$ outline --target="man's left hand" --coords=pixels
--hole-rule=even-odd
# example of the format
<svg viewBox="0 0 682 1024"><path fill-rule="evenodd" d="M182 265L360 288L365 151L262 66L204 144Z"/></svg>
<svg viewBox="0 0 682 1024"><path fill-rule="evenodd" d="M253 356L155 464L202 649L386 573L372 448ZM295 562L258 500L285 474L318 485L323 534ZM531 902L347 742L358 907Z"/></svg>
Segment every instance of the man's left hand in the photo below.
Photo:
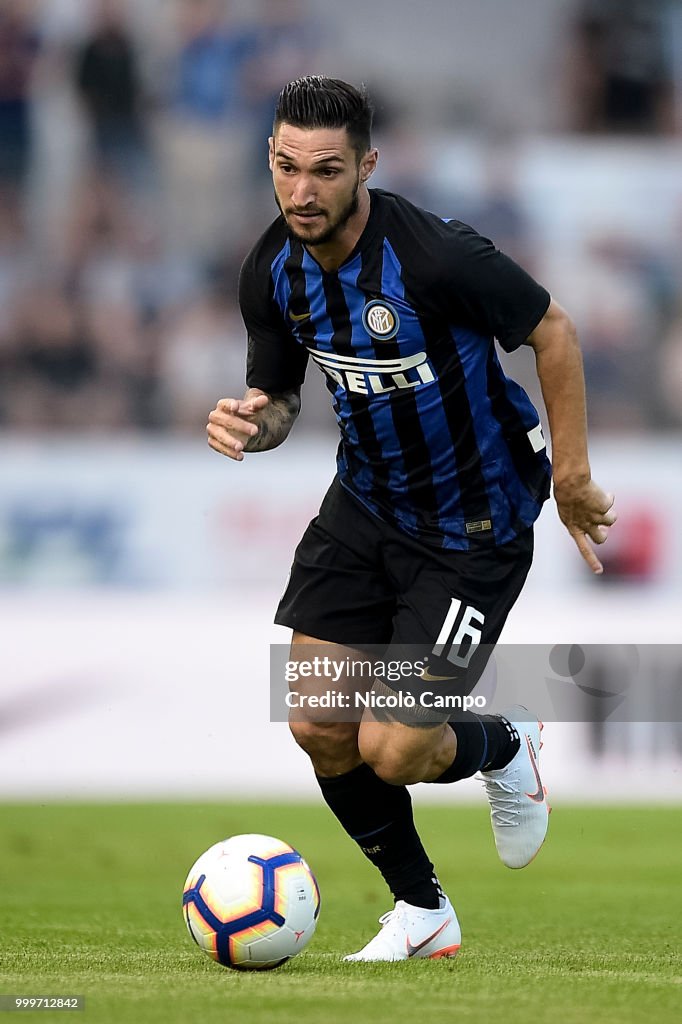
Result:
<svg viewBox="0 0 682 1024"><path fill-rule="evenodd" d="M614 496L603 491L592 479L578 484L566 482L554 485L554 495L560 518L573 538L582 556L594 573L600 575L603 571L603 566L592 547L590 541L598 545L604 543L608 535L608 528L616 522L616 515L613 510Z"/></svg>

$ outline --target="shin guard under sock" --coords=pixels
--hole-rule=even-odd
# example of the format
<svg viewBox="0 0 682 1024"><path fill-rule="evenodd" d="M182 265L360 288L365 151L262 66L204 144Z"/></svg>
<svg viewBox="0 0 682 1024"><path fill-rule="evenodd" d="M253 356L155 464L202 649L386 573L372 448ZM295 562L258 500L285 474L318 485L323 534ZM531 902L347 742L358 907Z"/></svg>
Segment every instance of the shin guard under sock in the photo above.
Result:
<svg viewBox="0 0 682 1024"><path fill-rule="evenodd" d="M431 864L414 825L410 795L406 787L390 785L379 778L368 765L363 763L351 771L336 777L317 777L324 799L350 837L354 839L368 859L379 869L396 900L403 900L412 905L437 910L442 893Z"/></svg>

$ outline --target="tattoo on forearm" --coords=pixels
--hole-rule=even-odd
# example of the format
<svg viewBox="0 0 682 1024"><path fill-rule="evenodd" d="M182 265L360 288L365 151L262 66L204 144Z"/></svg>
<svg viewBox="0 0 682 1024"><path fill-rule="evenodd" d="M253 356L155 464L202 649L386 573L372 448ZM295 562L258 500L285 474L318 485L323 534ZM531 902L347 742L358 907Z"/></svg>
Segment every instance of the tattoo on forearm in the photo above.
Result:
<svg viewBox="0 0 682 1024"><path fill-rule="evenodd" d="M270 450L281 444L288 435L300 409L300 395L298 391L277 395L273 395L269 404L254 418L259 428L259 433L247 441L244 448L244 452L254 452Z"/></svg>

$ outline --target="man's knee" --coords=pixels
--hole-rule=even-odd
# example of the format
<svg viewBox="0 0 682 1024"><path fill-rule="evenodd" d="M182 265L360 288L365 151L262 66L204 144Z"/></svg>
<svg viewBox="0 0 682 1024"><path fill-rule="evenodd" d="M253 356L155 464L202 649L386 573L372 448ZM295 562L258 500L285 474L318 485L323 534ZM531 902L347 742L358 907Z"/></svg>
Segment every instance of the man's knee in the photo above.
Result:
<svg viewBox="0 0 682 1024"><path fill-rule="evenodd" d="M357 743L358 723L333 723L302 721L289 721L290 730L296 742L310 757L319 775L331 775L350 770L359 763L358 747Z"/></svg>
<svg viewBox="0 0 682 1024"><path fill-rule="evenodd" d="M387 723L363 719L358 736L358 746L361 757L383 781L393 785L410 785L435 779L451 764L454 757L454 734L444 725L427 728L417 728L398 723Z"/></svg>
<svg viewBox="0 0 682 1024"><path fill-rule="evenodd" d="M407 757L407 752L399 741L395 730L382 727L368 728L363 725L359 733L358 742L360 756L384 782L394 785L409 785L421 781L421 760L415 761Z"/></svg>

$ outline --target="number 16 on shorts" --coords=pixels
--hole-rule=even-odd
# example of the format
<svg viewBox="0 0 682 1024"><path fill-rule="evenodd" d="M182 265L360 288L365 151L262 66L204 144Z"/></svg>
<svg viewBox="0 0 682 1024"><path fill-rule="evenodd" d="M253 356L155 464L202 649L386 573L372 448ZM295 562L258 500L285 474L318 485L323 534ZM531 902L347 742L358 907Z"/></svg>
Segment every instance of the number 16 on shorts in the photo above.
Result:
<svg viewBox="0 0 682 1024"><path fill-rule="evenodd" d="M458 667L467 668L472 657L481 641L481 630L476 626L483 626L485 619L485 615L471 605L467 605L462 612L462 601L457 598L452 598L438 637L431 653L440 656L449 648L445 656L447 660Z"/></svg>

